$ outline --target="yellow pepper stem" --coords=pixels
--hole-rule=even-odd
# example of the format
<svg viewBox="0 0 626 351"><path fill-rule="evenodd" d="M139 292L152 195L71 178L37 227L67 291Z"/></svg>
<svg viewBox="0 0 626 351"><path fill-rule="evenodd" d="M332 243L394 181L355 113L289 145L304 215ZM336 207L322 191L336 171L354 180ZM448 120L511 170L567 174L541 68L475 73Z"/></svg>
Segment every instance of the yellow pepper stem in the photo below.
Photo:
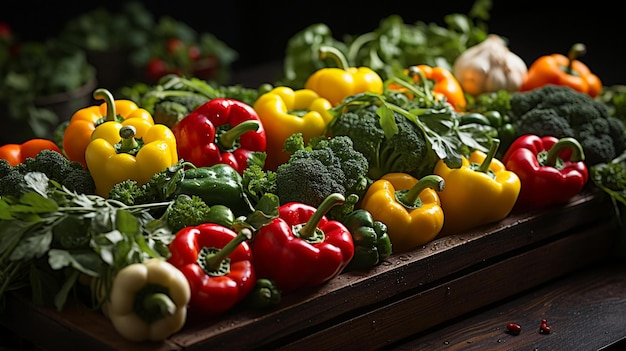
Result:
<svg viewBox="0 0 626 351"><path fill-rule="evenodd" d="M292 230L294 235L310 243L324 242L324 234L322 230L318 228L318 225L323 216L334 206L344 204L345 202L345 198L342 194L334 193L326 197L306 223L293 226Z"/></svg>
<svg viewBox="0 0 626 351"><path fill-rule="evenodd" d="M218 139L218 143L222 149L227 150L233 149L236 143L240 136L249 131L257 131L260 125L259 121L253 120L247 120L240 123L228 130L219 135Z"/></svg>
<svg viewBox="0 0 626 351"><path fill-rule="evenodd" d="M584 152L582 146L576 139L569 137L559 139L547 152L538 154L538 160L541 165L554 167L558 169L562 168L563 164L562 160L558 157L560 153L563 149L570 148L572 152L570 157L570 161L575 162L584 161Z"/></svg>
<svg viewBox="0 0 626 351"><path fill-rule="evenodd" d="M117 114L114 102L114 97L107 89L99 88L94 91L93 95L94 99L99 100L104 100L107 108L106 121L116 121L116 116Z"/></svg>
<svg viewBox="0 0 626 351"><path fill-rule="evenodd" d="M141 146L135 137L136 133L136 127L128 125L122 127L119 132L121 139L120 143L116 147L116 153L123 153L136 154Z"/></svg>
<svg viewBox="0 0 626 351"><path fill-rule="evenodd" d="M340 50L336 48L331 46L324 45L319 48L319 55L320 59L324 59L329 58L333 60L336 63L337 67L343 70L347 70L349 68L349 64L344 54Z"/></svg>
<svg viewBox="0 0 626 351"><path fill-rule="evenodd" d="M420 179L413 187L409 189L397 190L394 195L397 202L410 209L421 208L422 203L419 197L423 190L429 188L439 192L443 191L445 186L445 181L441 176L435 175L429 175Z"/></svg>
<svg viewBox="0 0 626 351"><path fill-rule="evenodd" d="M500 140L498 139L493 139L488 152L485 158L481 164L476 168L474 169L477 171L489 174L491 174L490 170L490 166L493 159L498 149L500 144Z"/></svg>

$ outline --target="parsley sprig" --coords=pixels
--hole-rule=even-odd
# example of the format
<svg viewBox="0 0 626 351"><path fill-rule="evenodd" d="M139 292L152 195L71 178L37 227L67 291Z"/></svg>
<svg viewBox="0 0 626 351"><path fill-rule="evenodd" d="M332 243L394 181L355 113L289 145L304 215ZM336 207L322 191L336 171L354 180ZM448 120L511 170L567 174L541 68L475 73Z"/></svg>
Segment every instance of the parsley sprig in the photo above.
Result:
<svg viewBox="0 0 626 351"><path fill-rule="evenodd" d="M170 205L170 201L129 206L117 201L94 195L76 193L47 178L44 173L32 172L25 175L25 182L28 189L20 198L10 196L0 197L0 298L3 306L6 292L30 286L34 303L42 305L54 305L58 310L62 309L71 291L82 275L96 279L102 285L98 289L107 292L110 288L112 278L118 270L131 263L141 262L153 257L167 257L169 253L167 246L174 236L167 228L150 226L149 222L156 221L148 210Z"/></svg>

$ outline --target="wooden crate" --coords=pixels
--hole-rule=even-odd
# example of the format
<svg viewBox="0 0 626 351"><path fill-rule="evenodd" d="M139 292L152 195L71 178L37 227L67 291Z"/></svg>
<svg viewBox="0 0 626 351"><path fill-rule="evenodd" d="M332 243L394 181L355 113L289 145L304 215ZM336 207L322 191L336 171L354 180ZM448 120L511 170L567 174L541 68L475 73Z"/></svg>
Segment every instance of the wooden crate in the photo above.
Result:
<svg viewBox="0 0 626 351"><path fill-rule="evenodd" d="M260 312L246 309L235 310L216 320L194 321L163 343L135 343L127 341L117 334L107 319L76 302L70 302L62 312L32 306L26 298L14 295L8 299L7 311L0 316L0 322L23 337L49 350L83 349L96 350L131 350L300 349L304 346L318 349L361 348L374 349L384 347L434 326L523 291L597 261L609 254L619 234L610 200L603 194L585 192L563 206L557 206L530 213L513 213L502 221L462 234L439 238L418 249L405 254L394 255L372 270L344 273L321 287L284 296L281 304L273 310Z"/></svg>

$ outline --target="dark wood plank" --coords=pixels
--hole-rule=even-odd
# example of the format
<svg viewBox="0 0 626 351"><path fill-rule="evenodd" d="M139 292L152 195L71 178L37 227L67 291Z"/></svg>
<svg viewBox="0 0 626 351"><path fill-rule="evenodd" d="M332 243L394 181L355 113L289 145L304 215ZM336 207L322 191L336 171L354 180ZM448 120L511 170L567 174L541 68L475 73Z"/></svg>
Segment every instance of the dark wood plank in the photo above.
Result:
<svg viewBox="0 0 626 351"><path fill-rule="evenodd" d="M389 350L525 350L597 350L605 348L619 350L626 349L626 261L610 260L588 267L583 270L561 278L523 295L517 295L484 311L477 312L444 326L430 330L394 347ZM506 328L507 323L516 323L522 326L522 332L517 336L507 333ZM539 333L540 323L545 318L552 331L548 334Z"/></svg>

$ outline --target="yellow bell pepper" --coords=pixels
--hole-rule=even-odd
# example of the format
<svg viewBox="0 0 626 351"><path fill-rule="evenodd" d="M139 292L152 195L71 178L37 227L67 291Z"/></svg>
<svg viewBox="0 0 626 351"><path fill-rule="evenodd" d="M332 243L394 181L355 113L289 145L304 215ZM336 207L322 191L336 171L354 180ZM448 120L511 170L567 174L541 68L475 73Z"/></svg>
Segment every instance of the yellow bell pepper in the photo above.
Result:
<svg viewBox="0 0 626 351"><path fill-rule="evenodd" d="M302 133L305 143L312 137L322 135L332 116L329 111L332 107L331 103L312 90L306 89L294 90L285 86L279 86L260 96L255 103L253 107L262 122L265 129L267 143L266 150L267 157L265 167L274 171L281 164L286 162L291 154L283 151L284 141L294 133Z"/></svg>
<svg viewBox="0 0 626 351"><path fill-rule="evenodd" d="M494 139L488 154L478 150L473 151L468 158L463 157L461 167L456 169L449 168L442 159L435 164L434 173L439 175L445 180L446 188L439 195L445 216L445 221L440 235L456 234L488 223L492 223L505 218L511 211L517 200L521 187L520 179L515 173L507 170L502 162L492 157L499 146L499 140Z"/></svg>
<svg viewBox="0 0 626 351"><path fill-rule="evenodd" d="M110 191L115 184L128 179L137 181L140 186L147 183L153 175L164 170L168 167L175 165L178 161L175 135L166 125L158 124L147 127L140 123L138 128L132 125L126 125L117 122L109 121L97 127L92 134L92 141L88 144L85 154L88 169L94 179L97 194L104 197L108 197Z"/></svg>
<svg viewBox="0 0 626 351"><path fill-rule="evenodd" d="M368 92L382 94L384 85L381 77L375 71L368 67L348 67L347 61L340 51L333 47L325 46L320 47L320 56L322 59L329 57L335 60L339 67L337 68L323 68L314 72L307 80L304 87L312 90L316 92L322 97L328 99L333 106L339 105L345 97L361 93Z"/></svg>
<svg viewBox="0 0 626 351"><path fill-rule="evenodd" d="M64 132L63 141L63 149L65 153L70 160L79 162L86 168L85 151L87 146L91 141L91 135L98 125L106 121L116 121L125 124L132 120L143 120L151 125L155 124L154 123L152 116L147 110L140 108L132 100L114 100L110 92L105 89L96 89L93 94L94 99L99 100L105 100L101 105L86 107L75 112L71 118L69 123Z"/></svg>
<svg viewBox="0 0 626 351"><path fill-rule="evenodd" d="M445 182L440 176L434 175L425 176L419 180L406 173L388 173L373 183L368 189L361 203L361 208L370 212L374 219L387 225L387 232L391 240L394 253L405 252L431 241L438 235L444 225L444 212L441 207L438 192L442 191L445 186Z"/></svg>

